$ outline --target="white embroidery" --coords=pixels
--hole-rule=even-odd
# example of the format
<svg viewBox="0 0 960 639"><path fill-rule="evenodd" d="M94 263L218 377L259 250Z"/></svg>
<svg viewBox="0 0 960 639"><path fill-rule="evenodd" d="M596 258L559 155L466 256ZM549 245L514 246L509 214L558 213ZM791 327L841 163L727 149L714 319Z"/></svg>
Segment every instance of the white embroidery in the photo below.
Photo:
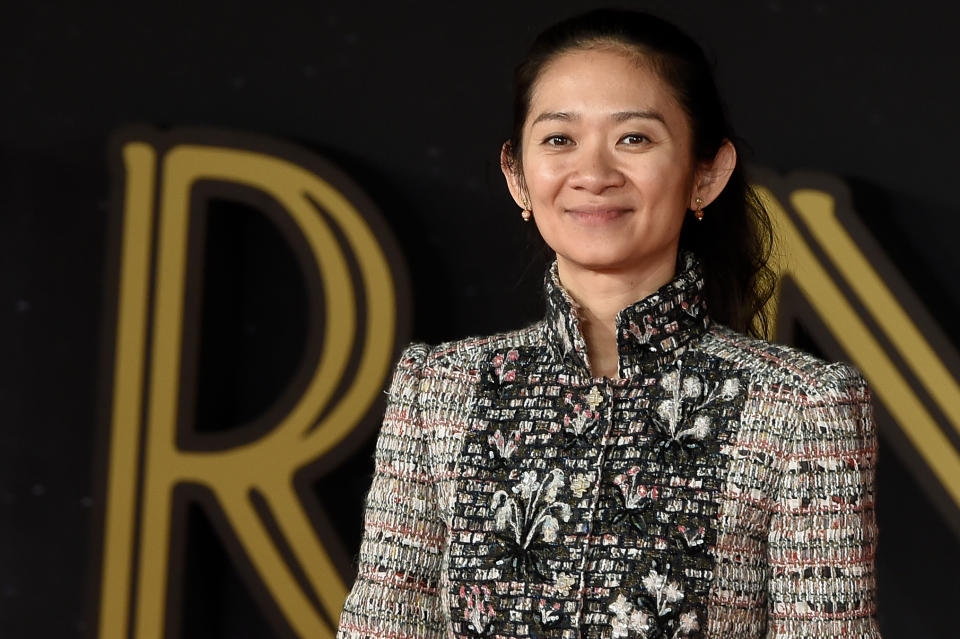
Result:
<svg viewBox="0 0 960 639"><path fill-rule="evenodd" d="M592 483L592 474L578 474L571 478L570 487L571 485L571 492L578 498L582 498L585 493L590 487Z"/></svg>
<svg viewBox="0 0 960 639"><path fill-rule="evenodd" d="M736 378L732 378L725 380L721 392L722 397L726 400L730 400L734 398L739 391L739 380Z"/></svg>
<svg viewBox="0 0 960 639"><path fill-rule="evenodd" d="M555 580L555 587L558 593L564 596L568 595L571 588L576 582L576 578L572 575L567 573L557 573Z"/></svg>
<svg viewBox="0 0 960 639"><path fill-rule="evenodd" d="M653 596L656 602L657 610L657 615L661 617L670 613L673 609L671 605L683 599L683 592L677 581L667 581L667 575L658 573L656 569L651 569L647 576L643 578L642 582L647 592ZM669 563L666 568L669 570Z"/></svg>
<svg viewBox="0 0 960 639"><path fill-rule="evenodd" d="M612 634L613 639L630 636L630 631L636 632L638 637L646 638L652 621L651 616L643 610L637 609L620 593L615 602L609 605L609 610L615 614L611 620Z"/></svg>
<svg viewBox="0 0 960 639"><path fill-rule="evenodd" d="M676 370L672 370L663 375L659 381L660 386L668 393L667 397L659 402L656 408L656 415L660 418L655 420L656 425L668 439L683 444L690 440L703 440L709 437L713 427L713 418L710 412L704 411L719 399L732 400L739 391L739 381L735 378L713 383L704 381L696 374L682 376L680 371L682 364L678 358Z"/></svg>
<svg viewBox="0 0 960 639"><path fill-rule="evenodd" d="M545 599L539 599L538 608L540 616L540 620L542 624L548 624L556 622L560 620L559 611L561 607L560 602L555 602L552 604L548 604Z"/></svg>
<svg viewBox="0 0 960 639"><path fill-rule="evenodd" d="M519 501L502 489L494 493L491 506L495 511L495 524L498 530L510 528L519 547L526 549L533 540L539 529L545 542L554 542L560 525L553 511L565 522L569 521L572 511L567 503L556 501L558 492L564 483L564 475L561 469L554 469L538 481L537 472L532 470L524 472L520 482L510 490L519 497Z"/></svg>
<svg viewBox="0 0 960 639"><path fill-rule="evenodd" d="M656 624L663 636L668 636L672 639L681 639L693 631L699 629L699 622L695 611L689 610L674 617L685 595L678 581L668 579L669 563L663 575L653 567L642 580L643 587L654 602L657 610L649 611L641 605L636 606L621 593L608 609L614 614L610 621L613 639L625 638L633 636L645 639ZM665 629L673 629L672 635L664 634Z"/></svg>

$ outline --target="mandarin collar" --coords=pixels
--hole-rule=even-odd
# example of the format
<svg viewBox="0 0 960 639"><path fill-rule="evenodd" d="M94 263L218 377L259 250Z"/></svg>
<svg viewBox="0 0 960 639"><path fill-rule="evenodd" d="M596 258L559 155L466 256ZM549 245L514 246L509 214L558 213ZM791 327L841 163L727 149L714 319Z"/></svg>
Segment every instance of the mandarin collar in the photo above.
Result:
<svg viewBox="0 0 960 639"><path fill-rule="evenodd" d="M679 251L674 277L655 292L623 309L618 314L616 320L620 378L633 377L650 364L658 365L670 360L681 353L689 343L702 335L710 323L703 292L704 284L701 262L691 251ZM591 376L586 343L581 330L579 307L559 281L556 259L547 270L544 281L546 304L545 325L550 345L562 361L582 374Z"/></svg>

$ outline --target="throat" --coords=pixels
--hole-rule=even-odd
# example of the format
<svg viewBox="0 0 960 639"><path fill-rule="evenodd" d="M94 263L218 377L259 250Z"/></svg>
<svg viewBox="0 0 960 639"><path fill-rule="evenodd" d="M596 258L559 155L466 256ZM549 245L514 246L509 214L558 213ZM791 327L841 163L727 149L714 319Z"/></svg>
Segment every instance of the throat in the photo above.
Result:
<svg viewBox="0 0 960 639"><path fill-rule="evenodd" d="M605 321L595 317L589 317L582 320L581 329L587 346L588 356L591 373L594 377L605 377L613 379L619 377L619 356L616 332L616 322L615 317Z"/></svg>

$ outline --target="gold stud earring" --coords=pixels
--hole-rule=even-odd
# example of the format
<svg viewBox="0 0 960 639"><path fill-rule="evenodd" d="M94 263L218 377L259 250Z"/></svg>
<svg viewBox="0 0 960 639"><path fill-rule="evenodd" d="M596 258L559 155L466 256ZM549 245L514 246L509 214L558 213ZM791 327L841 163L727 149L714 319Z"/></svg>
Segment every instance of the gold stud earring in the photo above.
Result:
<svg viewBox="0 0 960 639"><path fill-rule="evenodd" d="M696 209L694 213L697 220L699 221L703 219L704 215L702 208L702 203L703 201L701 197L696 197Z"/></svg>

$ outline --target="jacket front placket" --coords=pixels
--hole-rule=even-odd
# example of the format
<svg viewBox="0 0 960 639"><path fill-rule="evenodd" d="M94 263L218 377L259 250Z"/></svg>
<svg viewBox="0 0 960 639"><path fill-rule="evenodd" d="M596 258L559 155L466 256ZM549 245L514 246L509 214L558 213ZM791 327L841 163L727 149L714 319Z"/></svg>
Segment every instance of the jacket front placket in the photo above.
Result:
<svg viewBox="0 0 960 639"><path fill-rule="evenodd" d="M736 373L692 348L709 323L699 292L703 286L695 263L687 261L686 268L670 285L618 315L619 379L592 378L574 304L559 285L554 267L547 281L548 312L542 345L496 350L482 369L476 404L477 428L466 434L460 460L448 560L451 615L454 636L565 637L699 637L713 566L708 551L716 537L717 497L724 465L720 450L743 401Z"/></svg>

